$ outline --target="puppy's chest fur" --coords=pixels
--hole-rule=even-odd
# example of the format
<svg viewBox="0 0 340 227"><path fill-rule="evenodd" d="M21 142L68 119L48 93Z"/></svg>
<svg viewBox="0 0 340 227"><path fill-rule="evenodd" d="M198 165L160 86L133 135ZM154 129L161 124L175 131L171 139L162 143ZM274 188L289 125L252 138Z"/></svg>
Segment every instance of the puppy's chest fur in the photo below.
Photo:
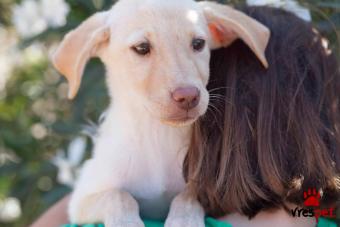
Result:
<svg viewBox="0 0 340 227"><path fill-rule="evenodd" d="M110 184L104 187L115 187L120 188L130 193L139 203L141 215L148 218L156 219L165 218L172 200L179 192L183 191L185 184L182 174L182 166L189 142L190 128L173 128L151 119L138 122L131 120L124 122L117 117L112 119L108 119L102 126L100 135L95 146L94 156L91 161L96 163L97 172L100 171L100 175L106 175L105 184Z"/></svg>

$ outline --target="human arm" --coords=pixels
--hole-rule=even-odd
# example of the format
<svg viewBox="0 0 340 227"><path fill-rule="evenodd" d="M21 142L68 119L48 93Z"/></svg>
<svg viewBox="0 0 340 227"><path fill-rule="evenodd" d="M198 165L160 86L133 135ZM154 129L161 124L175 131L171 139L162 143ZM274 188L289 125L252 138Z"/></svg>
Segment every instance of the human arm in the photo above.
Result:
<svg viewBox="0 0 340 227"><path fill-rule="evenodd" d="M53 227L59 227L64 224L68 223L68 218L67 211L68 203L71 195L67 195L62 199L54 205L47 211L38 218L30 227L48 227L46 226Z"/></svg>

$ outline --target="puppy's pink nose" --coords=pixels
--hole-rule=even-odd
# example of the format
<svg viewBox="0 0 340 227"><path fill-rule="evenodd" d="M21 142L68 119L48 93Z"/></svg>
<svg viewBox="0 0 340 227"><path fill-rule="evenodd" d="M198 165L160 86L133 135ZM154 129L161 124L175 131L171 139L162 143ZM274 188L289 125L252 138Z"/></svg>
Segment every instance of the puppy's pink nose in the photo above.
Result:
<svg viewBox="0 0 340 227"><path fill-rule="evenodd" d="M198 105L200 98L200 92L198 88L194 87L185 87L181 88L177 88L175 91L172 92L172 98L175 102L177 106L181 109L185 110L189 110L192 109Z"/></svg>

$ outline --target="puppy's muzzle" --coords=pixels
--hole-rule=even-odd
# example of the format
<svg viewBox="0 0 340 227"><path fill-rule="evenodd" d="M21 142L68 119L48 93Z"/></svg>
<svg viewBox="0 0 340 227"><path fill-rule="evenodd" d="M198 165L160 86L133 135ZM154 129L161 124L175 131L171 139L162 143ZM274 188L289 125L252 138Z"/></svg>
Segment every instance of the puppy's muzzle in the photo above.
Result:
<svg viewBox="0 0 340 227"><path fill-rule="evenodd" d="M172 95L172 100L173 100L175 104L178 108L183 110L188 111L194 108L199 104L200 98L200 92L198 88L194 87L181 87L183 88L178 88L172 92L171 97Z"/></svg>

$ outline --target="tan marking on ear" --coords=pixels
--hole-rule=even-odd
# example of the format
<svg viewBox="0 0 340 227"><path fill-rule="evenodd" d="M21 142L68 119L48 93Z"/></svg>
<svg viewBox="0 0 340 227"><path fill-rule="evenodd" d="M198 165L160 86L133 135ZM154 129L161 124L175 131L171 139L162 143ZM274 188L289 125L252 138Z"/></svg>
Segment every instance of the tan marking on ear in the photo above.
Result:
<svg viewBox="0 0 340 227"><path fill-rule="evenodd" d="M68 95L69 99L73 99L76 95L79 89L83 72L86 64L89 59L96 56L100 47L109 40L110 32L109 27L106 26L106 19L109 12L100 12L102 13L97 13L86 20L74 30L70 32L66 35L52 58L52 62L57 70L66 77L69 83L69 91Z"/></svg>
<svg viewBox="0 0 340 227"><path fill-rule="evenodd" d="M237 39L239 38L243 40L255 54L264 66L268 69L268 63L265 56L265 50L268 44L270 36L270 30L262 24L250 17L243 13L228 6L212 2L203 1L199 3L203 9L211 34L212 39L211 46L212 49L228 46Z"/></svg>
<svg viewBox="0 0 340 227"><path fill-rule="evenodd" d="M236 39L237 35L236 33L231 30L227 31L222 27L217 24L211 23L208 26L213 38L222 46L225 47L230 45Z"/></svg>

